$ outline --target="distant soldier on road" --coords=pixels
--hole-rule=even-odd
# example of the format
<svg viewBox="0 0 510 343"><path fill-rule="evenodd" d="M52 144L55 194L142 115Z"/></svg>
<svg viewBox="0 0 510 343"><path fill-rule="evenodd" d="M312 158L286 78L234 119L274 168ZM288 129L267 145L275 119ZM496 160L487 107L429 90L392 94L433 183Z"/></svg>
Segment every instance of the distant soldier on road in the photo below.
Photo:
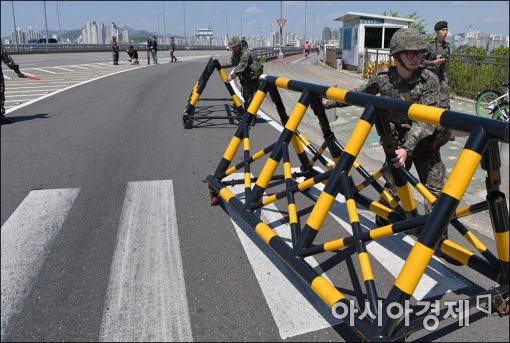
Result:
<svg viewBox="0 0 510 343"><path fill-rule="evenodd" d="M169 51L170 49L171 62L177 62L177 58L174 56L175 48L175 42L173 36L171 39L170 47Z"/></svg>
<svg viewBox="0 0 510 343"><path fill-rule="evenodd" d="M450 109L449 90L450 90L448 76L447 77L448 60L450 56L450 50L449 43L445 41L448 34L448 23L445 21L440 21L435 24L434 28L436 35L435 39L427 45L428 50L426 54L424 54L422 61L422 65L426 68L434 72L438 76L440 83L440 98L438 107Z"/></svg>
<svg viewBox="0 0 510 343"><path fill-rule="evenodd" d="M152 36L151 47L151 51L152 57L154 64L158 64L157 61L157 54L158 46L157 39L155 35Z"/></svg>
<svg viewBox="0 0 510 343"><path fill-rule="evenodd" d="M114 65L118 65L119 57L119 53L120 47L117 40L116 36L113 36L111 45L112 47L113 63Z"/></svg>
<svg viewBox="0 0 510 343"><path fill-rule="evenodd" d="M240 43L241 47L241 49L248 49L248 44L244 36L241 39Z"/></svg>
<svg viewBox="0 0 510 343"><path fill-rule="evenodd" d="M238 77L242 88L242 95L244 99L244 109L247 110L259 86L259 77L263 72L263 66L259 63L253 60L248 49L242 49L239 37L235 36L229 41L229 46L232 51L232 54L230 63L222 64L222 68L226 68L235 67L234 71L231 76L226 76L226 82L229 82Z"/></svg>
<svg viewBox="0 0 510 343"><path fill-rule="evenodd" d="M150 65L150 61L151 51L152 40L149 38L147 40L147 57L148 65Z"/></svg>
<svg viewBox="0 0 510 343"><path fill-rule="evenodd" d="M17 74L19 78L25 78L26 76L19 70L19 66L15 63L5 49L3 45L1 47L1 58L4 63ZM0 80L1 84L0 83L1 99L1 125L8 124L12 122L5 117L5 110L4 106L5 100L5 86L2 68L1 67L1 61L0 64L0 70L1 76Z"/></svg>
<svg viewBox="0 0 510 343"><path fill-rule="evenodd" d="M138 52L137 51L134 47L133 45L130 45L128 49L125 51L128 53L129 57L128 61L129 61L131 65L138 64L139 64L138 56Z"/></svg>
<svg viewBox="0 0 510 343"><path fill-rule="evenodd" d="M390 54L396 61L397 66L391 66L387 70L379 72L355 91L402 100L407 102L416 103L437 107L439 102L439 80L434 73L420 65L422 56L426 53L427 48L420 35L415 29L401 28L393 36L390 43ZM445 166L441 160L440 147L448 142L448 136L445 129L421 122L417 122L406 119L400 119L390 118L390 125L398 146L391 161L395 169L404 166L408 170L415 163L421 183L427 187L438 198L444 185L445 173ZM385 173L384 177L395 195L394 183L390 173ZM323 101L327 108L341 105L333 101ZM425 200L425 212L430 213L432 206ZM376 220L380 226L385 224L382 218L376 216Z"/></svg>

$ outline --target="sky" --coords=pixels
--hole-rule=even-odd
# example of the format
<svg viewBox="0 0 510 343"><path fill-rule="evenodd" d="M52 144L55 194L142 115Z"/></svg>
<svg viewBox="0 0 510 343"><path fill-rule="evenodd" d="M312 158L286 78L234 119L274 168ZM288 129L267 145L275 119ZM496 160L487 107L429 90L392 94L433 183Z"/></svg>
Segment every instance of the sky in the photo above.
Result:
<svg viewBox="0 0 510 343"><path fill-rule="evenodd" d="M287 21L283 28L284 33L292 31L302 35L306 32L307 37L320 39L323 27L338 29L342 24L334 20L349 11L377 14L396 10L402 17L415 11L424 21L426 31L433 32L434 23L443 19L449 22L449 30L453 33L467 32L470 25L472 29L485 33L509 35L509 1L282 1L96 1L45 1L48 29L58 31L57 2L62 31L83 28L88 20L109 24L113 21L119 27L128 26L135 29L183 36L185 29L188 36L197 28L213 27L215 36L223 36L228 28L229 35L242 35L246 36L259 35L267 38L271 31L279 30L276 21L280 16L280 6L283 11L283 16ZM14 29L12 3L16 25L25 31L29 25L37 31L45 31L44 1L5 1L1 0L1 37L9 36ZM306 26L305 23L305 3L306 5Z"/></svg>

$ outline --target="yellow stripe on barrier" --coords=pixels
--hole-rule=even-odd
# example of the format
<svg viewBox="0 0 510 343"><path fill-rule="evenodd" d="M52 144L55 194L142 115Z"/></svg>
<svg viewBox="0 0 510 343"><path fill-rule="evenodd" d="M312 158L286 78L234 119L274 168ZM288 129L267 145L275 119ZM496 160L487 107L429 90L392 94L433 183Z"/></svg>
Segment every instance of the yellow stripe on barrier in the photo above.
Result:
<svg viewBox="0 0 510 343"><path fill-rule="evenodd" d="M224 69L222 68L218 70L218 72L220 76L220 77L225 83L226 78L226 74Z"/></svg>
<svg viewBox="0 0 510 343"><path fill-rule="evenodd" d="M467 241L470 242L475 249L481 253L487 250L487 248L474 234L469 231L464 234L464 235L464 236Z"/></svg>
<svg viewBox="0 0 510 343"><path fill-rule="evenodd" d="M501 233L495 232L495 237L498 254L500 260L505 262L509 262L509 231L508 231Z"/></svg>
<svg viewBox="0 0 510 343"><path fill-rule="evenodd" d="M458 219L459 218L467 216L471 214L470 210L470 206L465 206L467 207L460 208L456 210L455 215Z"/></svg>
<svg viewBox="0 0 510 343"><path fill-rule="evenodd" d="M416 184L416 188L421 195L431 204L435 202L437 200L435 196L421 183Z"/></svg>
<svg viewBox="0 0 510 343"><path fill-rule="evenodd" d="M324 250L326 251L330 251L343 248L345 246L344 242L344 238L340 238L342 239L339 239L324 243Z"/></svg>
<svg viewBox="0 0 510 343"><path fill-rule="evenodd" d="M391 208L395 208L398 206L398 202L393 198L387 190L385 190L381 193L381 197L386 201L393 207Z"/></svg>
<svg viewBox="0 0 510 343"><path fill-rule="evenodd" d="M197 103L200 96L201 95L196 92L194 92L191 98L190 103L193 106Z"/></svg>
<svg viewBox="0 0 510 343"><path fill-rule="evenodd" d="M269 245L269 241L275 236L277 236L277 234L266 224L264 222L260 222L260 223L256 225L255 230L258 235L263 239L265 243Z"/></svg>
<svg viewBox="0 0 510 343"><path fill-rule="evenodd" d="M244 184L245 188L250 188L251 186L251 177L250 173L245 173L244 176Z"/></svg>
<svg viewBox="0 0 510 343"><path fill-rule="evenodd" d="M347 208L348 214L350 221L351 225L354 222L359 222L359 218L355 203L356 202L352 199L348 199L346 202L346 206Z"/></svg>
<svg viewBox="0 0 510 343"><path fill-rule="evenodd" d="M223 157L224 158L229 161L233 161L232 160L240 145L241 141L241 139L236 136L233 136L227 148Z"/></svg>
<svg viewBox="0 0 510 343"><path fill-rule="evenodd" d="M446 254L465 265L469 264L468 263L469 258L474 255L474 253L463 247L453 242L448 240L444 240L440 247L441 252L445 253Z"/></svg>
<svg viewBox="0 0 510 343"><path fill-rule="evenodd" d="M310 144L310 143L303 134L300 133L297 135L302 142L305 146L309 146Z"/></svg>
<svg viewBox="0 0 510 343"><path fill-rule="evenodd" d="M237 171L237 170L236 166L234 166L230 167L229 169L227 169L225 173L227 176L230 175L236 171Z"/></svg>
<svg viewBox="0 0 510 343"><path fill-rule="evenodd" d="M263 151L265 150L261 150L259 151L254 154L253 153L252 159L255 161L262 157L266 155L267 154Z"/></svg>
<svg viewBox="0 0 510 343"><path fill-rule="evenodd" d="M233 101L235 106L237 107L241 107L241 102L239 98L236 94L233 94L231 97Z"/></svg>
<svg viewBox="0 0 510 343"><path fill-rule="evenodd" d="M435 126L440 126L440 120L441 116L445 109L438 108L424 105L420 104L412 104L408 110L408 117L412 120L423 122L430 124L437 125Z"/></svg>
<svg viewBox="0 0 510 343"><path fill-rule="evenodd" d="M264 99L266 95L265 93L258 89L250 104L247 111L251 114L254 115L256 115L260 106Z"/></svg>
<svg viewBox="0 0 510 343"><path fill-rule="evenodd" d="M273 194L263 199L262 202L263 206L265 206L276 201L277 199L278 201L276 194Z"/></svg>
<svg viewBox="0 0 510 343"><path fill-rule="evenodd" d="M472 178L479 164L482 157L479 153L468 149L463 149L444 187L442 192L447 194L460 201Z"/></svg>
<svg viewBox="0 0 510 343"><path fill-rule="evenodd" d="M280 77L276 79L275 82L276 87L287 89L288 89L288 85L289 79Z"/></svg>
<svg viewBox="0 0 510 343"><path fill-rule="evenodd" d="M289 203L288 205L289 219L289 223L292 224L298 223L297 212L296 205L293 203Z"/></svg>
<svg viewBox="0 0 510 343"><path fill-rule="evenodd" d="M243 141L244 145L243 143L243 148L245 151L249 151L250 149L250 143L249 138L244 138Z"/></svg>
<svg viewBox="0 0 510 343"><path fill-rule="evenodd" d="M295 106L285 126L289 131L294 132L295 132L305 113L308 107L298 102Z"/></svg>
<svg viewBox="0 0 510 343"><path fill-rule="evenodd" d="M319 230L329 211L335 199L333 196L323 191L319 197L308 219L306 224L315 230Z"/></svg>
<svg viewBox="0 0 510 343"><path fill-rule="evenodd" d="M396 189L402 203L402 206L406 212L408 212L412 211L417 208L414 199L411 188L407 182L405 185L400 187L396 186Z"/></svg>
<svg viewBox="0 0 510 343"><path fill-rule="evenodd" d="M234 197L234 194L229 190L225 187L221 189L219 193L220 196L227 204L231 198Z"/></svg>
<svg viewBox="0 0 510 343"><path fill-rule="evenodd" d="M395 282L395 286L408 295L412 295L426 268L434 252L434 250L417 241L411 251L398 277Z"/></svg>
<svg viewBox="0 0 510 343"><path fill-rule="evenodd" d="M379 228L373 229L369 231L370 236L372 240L377 240L375 239L386 237L392 235L394 233L392 229L393 228L393 224L391 224L389 225L383 226Z"/></svg>
<svg viewBox="0 0 510 343"><path fill-rule="evenodd" d="M311 282L311 287L318 296L331 308L340 300L346 297L322 276L318 276Z"/></svg>
<svg viewBox="0 0 510 343"><path fill-rule="evenodd" d="M382 217L387 220L389 215L389 213L393 212L393 210L385 206L378 202L374 201L369 205L369 210L379 216Z"/></svg>
<svg viewBox="0 0 510 343"><path fill-rule="evenodd" d="M269 183L279 163L271 158L268 158L265 165L260 174L257 180L256 184L261 187L265 189Z"/></svg>
<svg viewBox="0 0 510 343"><path fill-rule="evenodd" d="M333 87L331 87L327 89L326 93L326 97L329 99L337 101L343 103L345 103L345 97L348 91L346 90Z"/></svg>
<svg viewBox="0 0 510 343"><path fill-rule="evenodd" d="M374 278L369 259L367 252L363 252L358 255L362 274L364 282L365 281L370 280L374 280Z"/></svg>
<svg viewBox="0 0 510 343"><path fill-rule="evenodd" d="M291 167L290 162L284 162L284 166L283 164L284 170L284 175L285 179L292 179Z"/></svg>
<svg viewBox="0 0 510 343"><path fill-rule="evenodd" d="M315 185L315 180L314 182L313 178L311 178L306 180L301 183L298 184L298 189L301 191L305 190Z"/></svg>
<svg viewBox="0 0 510 343"><path fill-rule="evenodd" d="M355 157L357 157L366 139L372 128L371 124L364 120L360 119L357 123L344 149L344 151Z"/></svg>
<svg viewBox="0 0 510 343"><path fill-rule="evenodd" d="M305 150L304 149L301 141L294 135L291 141L294 148L294 149L298 155L304 153Z"/></svg>

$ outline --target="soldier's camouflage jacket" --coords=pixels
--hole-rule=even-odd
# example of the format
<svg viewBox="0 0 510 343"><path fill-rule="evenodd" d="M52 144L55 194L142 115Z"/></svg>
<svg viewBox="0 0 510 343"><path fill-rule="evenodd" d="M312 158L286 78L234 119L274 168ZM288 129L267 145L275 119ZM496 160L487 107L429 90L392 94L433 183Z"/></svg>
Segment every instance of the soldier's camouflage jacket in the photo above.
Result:
<svg viewBox="0 0 510 343"><path fill-rule="evenodd" d="M232 53L231 59L230 63L222 64L222 68L229 68L235 66L234 73L235 77L239 77L239 80L243 83L251 81L249 75L250 71L249 66L253 61L248 49L241 49L240 53L236 54L237 53Z"/></svg>
<svg viewBox="0 0 510 343"><path fill-rule="evenodd" d="M437 59L437 56L450 56L450 49L449 45L446 41L440 42L436 38L427 45L428 51L423 55L422 60L422 65L433 72L438 76L440 84L440 88L439 103L438 107L445 108L449 108L450 104L449 99L449 82L447 73L448 65L448 60L445 61L445 63L438 65L432 62Z"/></svg>
<svg viewBox="0 0 510 343"><path fill-rule="evenodd" d="M11 69L15 71L18 75L19 73L19 67L12 59L5 49L3 45L1 47L1 58L3 62L4 63ZM1 73L2 68L1 63L0 61L0 69L1 77L0 79L2 87L1 91L3 94L4 90L4 79L2 71Z"/></svg>
<svg viewBox="0 0 510 343"><path fill-rule="evenodd" d="M419 67L409 80L405 80L400 77L395 66L387 69L378 73L373 77L354 91L375 95L379 94L382 96L430 106L438 106L439 82L437 76L429 70ZM421 145L426 141L432 142L442 134L441 129L437 130L435 126L421 122L412 121L408 119L401 119L391 118L390 121L395 131L397 141L400 147L411 153L415 151L419 143ZM425 150L434 150L429 147L419 147Z"/></svg>

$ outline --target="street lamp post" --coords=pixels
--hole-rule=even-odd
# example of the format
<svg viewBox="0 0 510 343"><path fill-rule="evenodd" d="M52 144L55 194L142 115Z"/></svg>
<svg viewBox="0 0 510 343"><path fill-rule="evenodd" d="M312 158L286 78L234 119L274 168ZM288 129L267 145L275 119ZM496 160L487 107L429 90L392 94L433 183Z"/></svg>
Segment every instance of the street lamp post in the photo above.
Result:
<svg viewBox="0 0 510 343"><path fill-rule="evenodd" d="M61 44L63 42L62 40L61 27L59 14L59 10L58 1L56 1L57 13L59 29L59 36Z"/></svg>
<svg viewBox="0 0 510 343"><path fill-rule="evenodd" d="M16 52L17 50L17 41L18 43L16 27L15 17L13 1L11 1L13 17L14 31L14 41Z"/></svg>
<svg viewBox="0 0 510 343"><path fill-rule="evenodd" d="M165 7L165 3L163 0L163 18L164 34L165 39L166 37L166 18Z"/></svg>
<svg viewBox="0 0 510 343"><path fill-rule="evenodd" d="M49 44L49 37L47 25L47 17L46 12L45 1L43 1L44 11L45 21L46 37L46 44Z"/></svg>
<svg viewBox="0 0 510 343"><path fill-rule="evenodd" d="M183 0L183 21L184 35L185 45L187 45L186 27L186 20L185 5L185 1Z"/></svg>

